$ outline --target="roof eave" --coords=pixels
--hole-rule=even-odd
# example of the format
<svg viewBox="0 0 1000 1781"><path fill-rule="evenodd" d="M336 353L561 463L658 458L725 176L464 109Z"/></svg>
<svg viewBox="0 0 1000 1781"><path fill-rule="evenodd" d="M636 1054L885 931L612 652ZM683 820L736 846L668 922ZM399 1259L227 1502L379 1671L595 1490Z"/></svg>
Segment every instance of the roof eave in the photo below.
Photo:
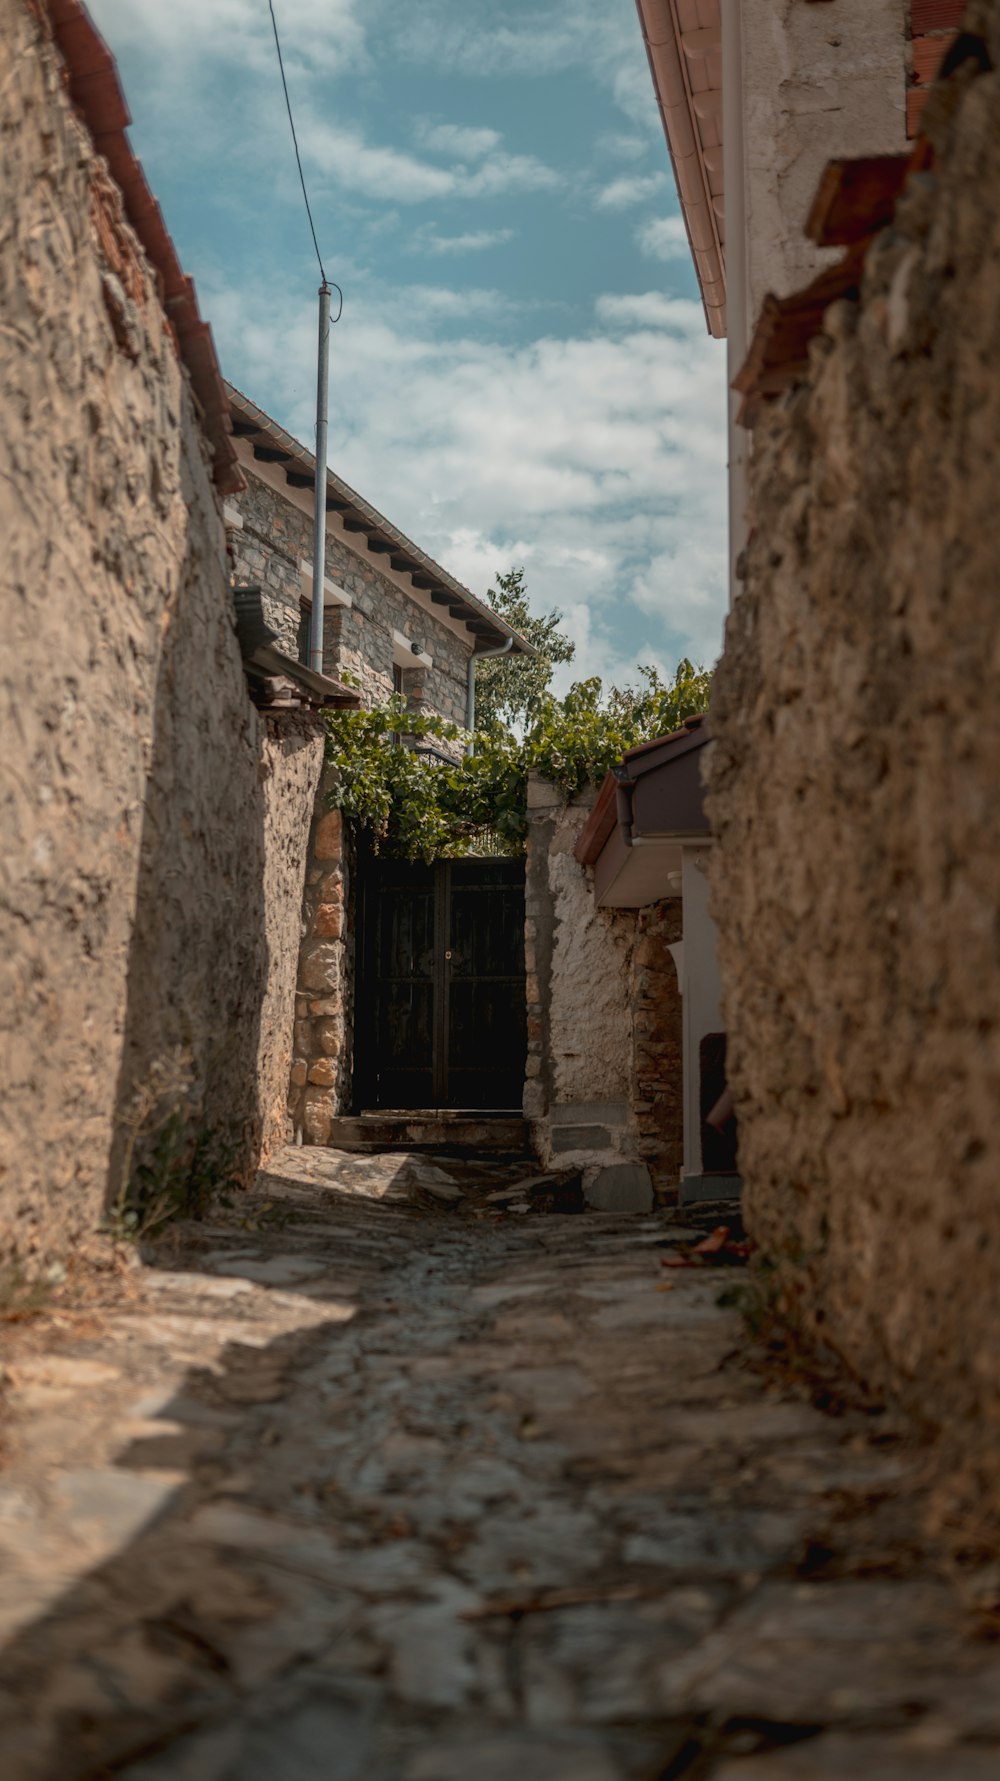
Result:
<svg viewBox="0 0 1000 1781"><path fill-rule="evenodd" d="M393 558L405 559L404 570L433 584L424 591L446 597L435 601L462 618L484 641L488 633L500 643L512 640L512 652L527 656L538 654L533 647L499 616L366 501L340 477L327 468L328 504L332 498L343 516L361 524L368 537L394 547ZM281 454L287 477L290 464L314 482L316 455L227 380L225 386L237 431L252 444L255 435L266 437Z"/></svg>
<svg viewBox="0 0 1000 1781"><path fill-rule="evenodd" d="M697 101L687 71L688 54L695 48L690 40L705 33L701 32L684 34L679 29L673 0L636 0L639 20L672 165L694 267L699 284L708 331L713 338L726 337L726 297L724 248L695 108Z"/></svg>

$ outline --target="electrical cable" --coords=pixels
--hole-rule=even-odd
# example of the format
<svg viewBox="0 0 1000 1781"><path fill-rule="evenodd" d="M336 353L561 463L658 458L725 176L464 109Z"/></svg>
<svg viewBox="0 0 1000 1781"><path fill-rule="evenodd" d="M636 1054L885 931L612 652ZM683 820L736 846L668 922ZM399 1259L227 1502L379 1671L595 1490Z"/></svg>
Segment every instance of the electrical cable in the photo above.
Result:
<svg viewBox="0 0 1000 1781"><path fill-rule="evenodd" d="M340 286L327 280L320 251L306 185L284 65L277 22L274 10L273 0L268 1L283 89L305 208L324 288L331 288L337 291L340 303L338 314L332 320L339 321L343 308L343 295Z"/></svg>

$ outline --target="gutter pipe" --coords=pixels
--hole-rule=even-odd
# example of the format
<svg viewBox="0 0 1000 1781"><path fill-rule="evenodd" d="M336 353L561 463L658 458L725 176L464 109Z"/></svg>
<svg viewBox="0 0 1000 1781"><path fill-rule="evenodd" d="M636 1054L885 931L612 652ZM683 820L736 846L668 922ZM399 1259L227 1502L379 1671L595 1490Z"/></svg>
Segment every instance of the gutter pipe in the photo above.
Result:
<svg viewBox="0 0 1000 1781"><path fill-rule="evenodd" d="M723 132L725 231L725 270L728 402L730 608L739 592L736 569L747 538L747 513L749 501L749 435L736 421L740 398L731 384L745 361L749 347L748 294L749 290L744 129L744 69L742 15L742 0L721 0L723 84Z"/></svg>
<svg viewBox="0 0 1000 1781"><path fill-rule="evenodd" d="M468 756L474 755L474 735L476 711L476 688L475 671L477 661L504 656L512 650L515 639L511 636L505 640L504 645L479 651L473 651L468 660L467 666L466 728L470 733L470 740L466 751Z"/></svg>

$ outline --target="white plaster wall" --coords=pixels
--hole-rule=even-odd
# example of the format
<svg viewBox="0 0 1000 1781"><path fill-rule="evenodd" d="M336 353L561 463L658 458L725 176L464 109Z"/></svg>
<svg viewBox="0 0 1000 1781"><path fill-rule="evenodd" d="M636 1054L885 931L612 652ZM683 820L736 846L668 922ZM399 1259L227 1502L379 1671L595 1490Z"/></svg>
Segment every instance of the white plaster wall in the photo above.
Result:
<svg viewBox="0 0 1000 1781"><path fill-rule="evenodd" d="M590 811L572 804L558 818L550 856L549 877L555 920L552 963L550 1028L553 1090L555 1104L626 1102L630 1095L631 1017L629 1002L629 964L635 929L634 913L598 910L585 870L574 857L573 849Z"/></svg>
<svg viewBox="0 0 1000 1781"><path fill-rule="evenodd" d="M741 8L744 110L745 213L748 265L747 305L751 326L768 291L782 297L808 282L834 253L818 251L803 235L803 225L826 163L834 158L905 150L906 38L904 0L833 0L824 4L807 4L802 0L728 0Z"/></svg>

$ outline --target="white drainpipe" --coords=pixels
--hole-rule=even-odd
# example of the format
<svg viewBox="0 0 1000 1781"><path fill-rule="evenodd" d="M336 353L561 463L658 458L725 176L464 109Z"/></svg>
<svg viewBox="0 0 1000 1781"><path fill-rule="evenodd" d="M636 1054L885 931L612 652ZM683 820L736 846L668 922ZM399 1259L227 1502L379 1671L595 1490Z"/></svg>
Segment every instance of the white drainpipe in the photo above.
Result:
<svg viewBox="0 0 1000 1781"><path fill-rule="evenodd" d="M725 209L725 263L728 377L730 384L745 360L749 346L749 293L744 140L744 89L742 35L742 0L722 0L724 205ZM749 434L735 422L740 399L730 387L728 395L730 606L740 589L735 574L737 560L746 543L749 490Z"/></svg>

